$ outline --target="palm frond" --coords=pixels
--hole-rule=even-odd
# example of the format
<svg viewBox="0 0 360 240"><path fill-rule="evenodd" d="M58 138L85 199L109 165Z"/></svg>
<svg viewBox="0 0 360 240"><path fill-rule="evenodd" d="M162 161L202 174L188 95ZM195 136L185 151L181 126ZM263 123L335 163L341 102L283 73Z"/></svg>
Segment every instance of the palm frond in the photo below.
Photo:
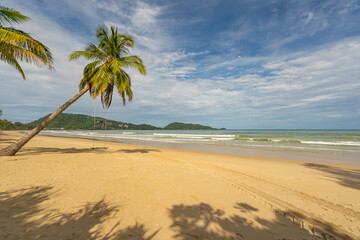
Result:
<svg viewBox="0 0 360 240"><path fill-rule="evenodd" d="M122 41L118 41L120 42L120 46L133 48L134 46L135 41L134 40L132 36L130 35L119 35L118 38Z"/></svg>
<svg viewBox="0 0 360 240"><path fill-rule="evenodd" d="M1 40L0 41L0 52L8 51L8 54L12 54L13 57L22 61L28 62L29 63L33 63L38 66L46 66L50 69L54 69L52 65L47 61L47 57L42 55L45 53L41 52L40 53L35 50L27 49L20 47L16 45L10 44Z"/></svg>
<svg viewBox="0 0 360 240"><path fill-rule="evenodd" d="M120 62L126 67L131 68L138 71L140 74L145 75L146 75L146 68L144 64L143 63L142 59L141 59L137 56L133 55L135 56L126 56L119 59L119 63Z"/></svg>
<svg viewBox="0 0 360 240"><path fill-rule="evenodd" d="M117 75L116 76L115 83L117 90L119 94L122 98L123 104L124 106L126 103L126 96L128 97L128 101L131 101L133 96L133 94L131 88L131 78L125 71L121 70L121 74Z"/></svg>
<svg viewBox="0 0 360 240"><path fill-rule="evenodd" d="M98 66L103 62L100 60L96 61L90 63L86 65L84 69L83 76L89 79L91 79L94 75L96 72L97 71L98 71L101 66Z"/></svg>
<svg viewBox="0 0 360 240"><path fill-rule="evenodd" d="M81 90L87 86L88 85L90 85L90 89L92 90L92 85L91 80L98 70L99 72L100 66L97 66L103 61L97 60L99 61L95 61L86 65L83 72L83 77L80 82L79 86L79 90ZM90 91L90 96L92 96L94 92L92 91Z"/></svg>
<svg viewBox="0 0 360 240"><path fill-rule="evenodd" d="M107 66L103 64L97 68L93 75L89 80L89 84L91 85L92 89L91 95L95 98L97 96L102 94L108 86L108 85L112 84L114 75L109 71L108 70L108 66Z"/></svg>
<svg viewBox="0 0 360 240"><path fill-rule="evenodd" d="M99 41L100 42L105 39L105 40L109 41L108 36L108 31L106 26L104 25L100 25L96 30L96 36Z"/></svg>
<svg viewBox="0 0 360 240"><path fill-rule="evenodd" d="M118 35L117 38L117 50L116 57L118 58L122 58L120 57L125 56L129 54L130 52L129 48L133 48L134 44L134 39L129 35Z"/></svg>
<svg viewBox="0 0 360 240"><path fill-rule="evenodd" d="M102 50L104 52L109 55L111 55L111 48L110 44L111 42L109 38L108 30L107 30L106 26L102 25L98 27L96 32L96 36L99 41L98 48Z"/></svg>
<svg viewBox="0 0 360 240"><path fill-rule="evenodd" d="M85 51L74 51L69 57L69 61L71 61L79 59L81 57L82 57L88 60L99 60L99 55L97 53Z"/></svg>
<svg viewBox="0 0 360 240"><path fill-rule="evenodd" d="M2 6L0 6L0 25L4 25L6 23L12 24L13 23L20 23L25 21L29 21L30 19L29 17L25 16L18 12L13 9Z"/></svg>
<svg viewBox="0 0 360 240"><path fill-rule="evenodd" d="M23 78L24 79L26 79L25 75L21 67L16 59L17 58L14 58L12 54L7 54L6 51L1 51L0 54L0 60L5 62L14 67L19 71ZM2 50L4 50L3 47Z"/></svg>
<svg viewBox="0 0 360 240"><path fill-rule="evenodd" d="M44 45L42 43L31 37L31 35L23 31L16 29L12 27L5 27L4 24L7 23L11 24L14 23L18 23L30 20L31 19L12 9L0 6L0 59L15 67L22 75L25 80L25 76L17 60L18 59L31 63L34 63L39 66L47 66L51 70L55 70L52 65L53 61L52 55L49 49Z"/></svg>
<svg viewBox="0 0 360 240"><path fill-rule="evenodd" d="M101 100L103 108L109 109L108 108L110 107L112 100L114 86L113 82L112 84L110 84L106 87L105 91L101 93Z"/></svg>
<svg viewBox="0 0 360 240"><path fill-rule="evenodd" d="M104 52L99 48L93 44L91 43L90 43L85 47L85 51L92 52L98 54L99 59L106 59L107 57L106 53Z"/></svg>
<svg viewBox="0 0 360 240"><path fill-rule="evenodd" d="M124 65L120 62L114 59L110 61L109 64L110 69L109 69L112 73L116 75L119 74L120 74L121 69Z"/></svg>
<svg viewBox="0 0 360 240"><path fill-rule="evenodd" d="M40 42L34 39L27 33L26 32L9 27L0 27L0 38L1 42L6 42L15 46L17 46L34 52L40 58L47 62L49 64L45 64L50 66L53 61L52 55L49 49L44 45Z"/></svg>

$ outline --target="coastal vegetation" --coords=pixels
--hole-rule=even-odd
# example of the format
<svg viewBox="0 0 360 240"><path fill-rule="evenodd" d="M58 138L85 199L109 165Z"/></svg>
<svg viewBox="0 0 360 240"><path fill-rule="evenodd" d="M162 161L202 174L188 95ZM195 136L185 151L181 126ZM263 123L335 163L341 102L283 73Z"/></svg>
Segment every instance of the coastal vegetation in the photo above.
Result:
<svg viewBox="0 0 360 240"><path fill-rule="evenodd" d="M36 127L14 143L1 150L0 151L0 156L10 156L14 155L30 140L48 125L68 107L84 94L89 91L91 96L95 98L100 94L102 103L104 108L110 107L114 90L118 92L122 99L125 106L127 96L128 101L132 100L133 94L131 88L131 77L124 70L124 68L133 69L143 75L146 75L146 68L141 59L137 56L129 56L130 48L134 48L134 40L131 36L120 34L116 28L112 26L109 31L105 26L99 26L96 31L96 38L100 42L96 45L89 43L83 51L76 51L71 54L69 58L70 61L82 58L93 61L85 66L83 73L83 77L80 82L79 86L80 90L77 94L51 114Z"/></svg>
<svg viewBox="0 0 360 240"><path fill-rule="evenodd" d="M14 123L5 119L0 119L0 130L26 130L31 129L28 126L28 124L24 124L20 122L14 122Z"/></svg>
<svg viewBox="0 0 360 240"><path fill-rule="evenodd" d="M24 73L18 61L19 60L24 61L29 63L33 63L38 66L45 66L52 70L55 68L52 66L53 60L52 55L49 49L43 44L37 40L33 38L30 34L20 30L13 28L15 27L10 26L15 23L22 23L31 19L12 9L0 5L0 60L5 62L14 67L18 70L24 79L26 78Z"/></svg>
<svg viewBox="0 0 360 240"><path fill-rule="evenodd" d="M95 121L95 129L98 130L162 130L216 130L218 129L198 124L175 122L169 124L163 128L154 126L147 124L137 124L121 122L120 121L108 120L104 118L98 117L94 118L94 117L88 115L78 114L74 114L62 113L53 121L47 126L47 129L66 130L94 130L94 119ZM23 123L17 122L13 123L7 120L0 120L0 130L28 130L34 128L50 116L48 115L37 120L27 123Z"/></svg>

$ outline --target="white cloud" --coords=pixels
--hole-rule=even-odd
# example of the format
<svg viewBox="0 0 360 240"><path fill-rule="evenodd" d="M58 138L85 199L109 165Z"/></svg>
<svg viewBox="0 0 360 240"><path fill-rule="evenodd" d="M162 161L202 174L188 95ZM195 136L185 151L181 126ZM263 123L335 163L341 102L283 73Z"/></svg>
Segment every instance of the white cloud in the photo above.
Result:
<svg viewBox="0 0 360 240"><path fill-rule="evenodd" d="M134 14L132 15L131 20L134 27L147 32L151 33L155 31L157 22L157 18L161 11L161 7L151 7L147 4L143 2L139 1L138 0L136 9Z"/></svg>
<svg viewBox="0 0 360 240"><path fill-rule="evenodd" d="M314 13L310 12L309 12L306 19L305 23L306 25L310 23L310 22L313 18L314 17Z"/></svg>

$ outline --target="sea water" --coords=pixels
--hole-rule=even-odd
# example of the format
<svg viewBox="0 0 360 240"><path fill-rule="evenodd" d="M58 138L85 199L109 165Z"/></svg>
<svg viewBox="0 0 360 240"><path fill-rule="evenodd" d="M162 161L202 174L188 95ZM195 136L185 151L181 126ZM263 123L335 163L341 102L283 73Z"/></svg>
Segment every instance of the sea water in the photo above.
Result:
<svg viewBox="0 0 360 240"><path fill-rule="evenodd" d="M287 158L302 160L318 160L330 162L336 162L360 165L360 130L110 130L106 131L76 130L69 131L51 130L46 130L41 134L49 135L90 138L112 141L116 141L152 146L172 147L186 149L254 156L268 157Z"/></svg>

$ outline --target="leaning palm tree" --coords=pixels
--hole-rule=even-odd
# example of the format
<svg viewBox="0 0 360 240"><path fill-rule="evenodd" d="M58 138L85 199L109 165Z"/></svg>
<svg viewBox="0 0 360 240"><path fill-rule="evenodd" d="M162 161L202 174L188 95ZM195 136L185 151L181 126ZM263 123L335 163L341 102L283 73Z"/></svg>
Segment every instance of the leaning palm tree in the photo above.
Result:
<svg viewBox="0 0 360 240"><path fill-rule="evenodd" d="M140 58L136 56L129 56L129 48L133 48L134 44L134 40L131 36L119 34L117 28L111 27L109 32L103 25L97 28L96 36L99 41L97 46L90 42L84 51L75 51L70 56L70 61L75 60L81 57L93 61L85 66L82 78L79 85L80 91L71 99L59 108L40 124L16 142L5 148L0 151L0 156L13 156L32 138L37 134L59 115L69 106L89 90L91 96L95 98L96 96L101 95L101 99L104 107L107 108L111 105L113 93L115 89L120 95L125 106L126 98L131 102L133 95L131 88L131 78L124 70L124 68L131 68L137 70L141 75L146 75L146 68Z"/></svg>
<svg viewBox="0 0 360 240"><path fill-rule="evenodd" d="M52 65L53 60L52 55L49 49L39 41L32 38L30 34L14 28L4 26L7 24L20 23L31 19L14 10L6 7L0 6L0 60L5 62L15 67L21 74L25 80L25 75L20 65L17 60L25 61L31 63L33 63L39 66L46 66L50 69L54 69Z"/></svg>

